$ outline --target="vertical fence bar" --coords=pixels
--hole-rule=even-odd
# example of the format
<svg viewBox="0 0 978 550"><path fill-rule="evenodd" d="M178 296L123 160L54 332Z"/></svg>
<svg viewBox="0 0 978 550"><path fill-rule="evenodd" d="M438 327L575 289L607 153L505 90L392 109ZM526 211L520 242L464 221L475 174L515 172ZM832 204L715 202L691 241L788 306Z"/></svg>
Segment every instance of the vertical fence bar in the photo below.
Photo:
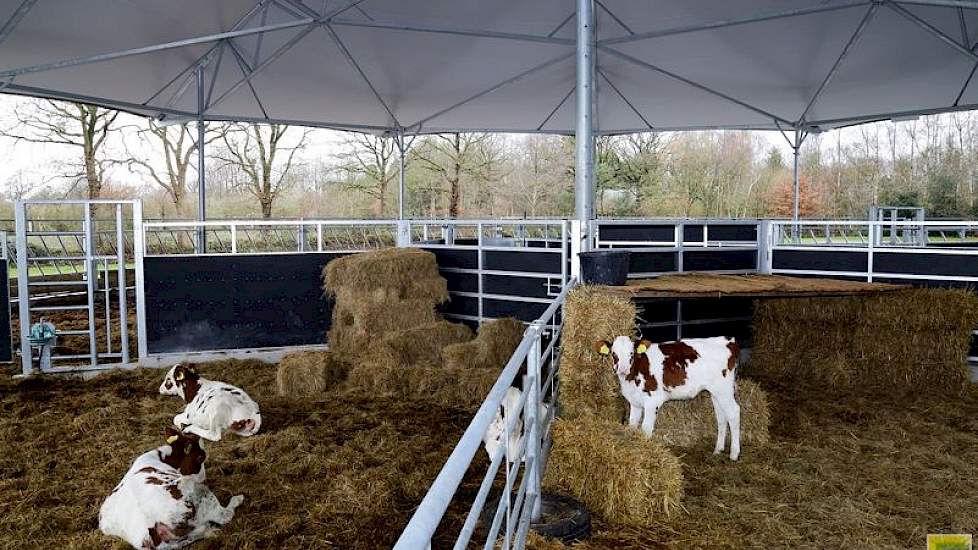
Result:
<svg viewBox="0 0 978 550"><path fill-rule="evenodd" d="M106 347L106 353L111 354L113 349L112 344L111 317L111 295L110 272L109 258L102 258L103 270L105 278L104 295L105 323Z"/></svg>
<svg viewBox="0 0 978 550"><path fill-rule="evenodd" d="M141 201L137 200L132 203L134 259L135 265L136 309L136 321L138 358L147 358L147 346L145 300L144 262L145 246L145 234L143 226L142 209Z"/></svg>
<svg viewBox="0 0 978 550"><path fill-rule="evenodd" d="M323 249L323 225L320 221L317 225L317 251L322 253Z"/></svg>
<svg viewBox="0 0 978 550"><path fill-rule="evenodd" d="M530 331L533 341L527 356L527 378L526 389L528 393L524 418L524 440L526 444L526 467L524 475L529 475L527 494L526 498L532 500L531 521L539 520L541 509L541 454L542 442L538 416L542 406L541 391L541 363L543 323L538 319L531 324Z"/></svg>
<svg viewBox="0 0 978 550"><path fill-rule="evenodd" d="M123 208L123 204L116 204L117 249L118 255L117 277L120 323L121 363L130 363L129 350L128 325L128 312L126 263L125 234Z"/></svg>
<svg viewBox="0 0 978 550"><path fill-rule="evenodd" d="M678 272L684 272L684 223L679 220L674 227L674 245L676 248L676 267Z"/></svg>
<svg viewBox="0 0 978 550"><path fill-rule="evenodd" d="M95 301L95 287L98 274L94 248L94 223L92 218L91 205L87 203L83 205L84 211L84 264L87 280L87 288L89 333L90 365L97 366L97 340L94 305Z"/></svg>
<svg viewBox="0 0 978 550"><path fill-rule="evenodd" d="M238 250L237 243L237 224L233 222L230 225L230 229L231 253L236 255Z"/></svg>
<svg viewBox="0 0 978 550"><path fill-rule="evenodd" d="M867 249L867 282L873 282L873 274L874 252L875 245L879 228L874 221L870 221L868 228L869 243Z"/></svg>
<svg viewBox="0 0 978 550"><path fill-rule="evenodd" d="M18 284L18 309L22 370L22 374L28 375L33 371L31 347L28 339L31 320L29 298L29 276L28 269L29 261L27 243L26 203L21 200L16 200L14 205L15 215L15 238Z"/></svg>
<svg viewBox="0 0 978 550"><path fill-rule="evenodd" d="M480 328L484 320L484 291L483 270L484 266L483 233L483 224L477 223L477 246L478 262L477 266L478 276L478 321Z"/></svg>

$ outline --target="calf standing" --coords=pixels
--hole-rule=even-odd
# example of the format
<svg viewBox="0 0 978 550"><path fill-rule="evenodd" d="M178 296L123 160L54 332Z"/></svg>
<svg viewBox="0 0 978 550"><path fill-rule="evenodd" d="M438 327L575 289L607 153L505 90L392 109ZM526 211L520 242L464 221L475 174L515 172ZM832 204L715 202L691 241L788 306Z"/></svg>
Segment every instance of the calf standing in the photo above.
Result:
<svg viewBox="0 0 978 550"><path fill-rule="evenodd" d="M171 368L160 387L159 392L164 395L174 395L182 397L186 404L184 411L173 418L174 425L185 431L212 441L219 441L225 429L241 436L249 436L257 433L261 425L261 417L258 405L240 388L221 382L208 380L200 377L193 365L180 363Z"/></svg>
<svg viewBox="0 0 978 550"><path fill-rule="evenodd" d="M99 515L99 529L107 535L120 537L135 548L161 550L180 548L211 534L214 529L213 524L224 525L232 519L236 508L244 501L241 495L232 497L227 507L222 507L216 497L204 484L206 455L196 435L182 433L172 428L166 428L166 444L137 458L121 481L103 503Z"/></svg>
<svg viewBox="0 0 978 550"><path fill-rule="evenodd" d="M714 453L718 454L724 451L728 425L731 433L730 458L737 461L740 453L740 407L735 398L735 370L738 364L739 348L732 338L719 337L685 340L656 344L643 340L637 343L627 336L618 336L613 342L597 341L594 349L601 354L611 356L619 379L622 394L630 405L629 425L636 428L640 423L647 436L653 433L657 411L666 401L691 399L704 390L710 393L717 423L717 439Z"/></svg>

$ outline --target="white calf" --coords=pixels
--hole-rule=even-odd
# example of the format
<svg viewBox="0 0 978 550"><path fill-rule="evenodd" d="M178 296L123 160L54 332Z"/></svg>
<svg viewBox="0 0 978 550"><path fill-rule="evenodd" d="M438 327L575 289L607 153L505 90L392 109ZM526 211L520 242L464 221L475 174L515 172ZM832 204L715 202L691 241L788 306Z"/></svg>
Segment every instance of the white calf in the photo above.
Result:
<svg viewBox="0 0 978 550"><path fill-rule="evenodd" d="M99 528L106 535L120 537L135 548L161 550L180 548L209 535L215 530L213 524L224 525L232 519L236 508L244 501L241 495L232 497L227 507L222 507L211 491L204 485L206 456L196 435L181 433L172 428L166 428L167 444L138 457L120 482L102 504L99 514Z"/></svg>
<svg viewBox="0 0 978 550"><path fill-rule="evenodd" d="M509 386L502 402L501 409L496 411L496 415L483 438L485 449L491 460L502 444L505 433L505 427L512 415L516 413L516 409L522 396L522 392L516 388ZM522 444L523 427L522 410L519 418L510 432L508 440L508 448L509 456L514 458L519 451ZM538 417L541 422L549 413L549 405L542 403Z"/></svg>
<svg viewBox="0 0 978 550"><path fill-rule="evenodd" d="M643 431L648 435L653 433L657 411L666 401L691 399L704 390L710 393L717 423L717 439L714 454L724 451L728 424L731 432L730 459L737 460L740 453L740 408L735 398L735 370L738 364L739 348L732 338L719 337L685 340L656 344L643 340L635 344L630 337L619 336L613 342L599 341L594 347L601 355L611 355L619 380L622 394L630 405L629 426L638 427L640 420Z"/></svg>
<svg viewBox="0 0 978 550"><path fill-rule="evenodd" d="M186 404L184 411L173 418L174 425L183 430L212 441L219 441L225 429L241 436L249 436L257 433L261 425L261 417L258 405L240 388L221 382L208 380L201 377L192 365L180 363L171 368L160 387L159 392L164 395L174 395L182 397Z"/></svg>

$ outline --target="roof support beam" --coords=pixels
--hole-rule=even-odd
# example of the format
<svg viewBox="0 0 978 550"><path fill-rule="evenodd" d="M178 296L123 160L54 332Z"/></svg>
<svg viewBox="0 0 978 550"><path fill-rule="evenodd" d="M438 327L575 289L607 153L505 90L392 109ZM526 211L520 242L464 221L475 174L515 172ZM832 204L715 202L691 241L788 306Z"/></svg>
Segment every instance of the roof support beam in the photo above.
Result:
<svg viewBox="0 0 978 550"><path fill-rule="evenodd" d="M357 72L363 81L371 91L376 99L386 111L396 127L400 128L401 126L396 116L388 104L383 98L344 43L337 34L330 24L326 24L324 27L335 44L347 60Z"/></svg>
<svg viewBox="0 0 978 550"><path fill-rule="evenodd" d="M14 12L4 25L0 29L0 43L3 43L32 8L36 4L37 0L24 0Z"/></svg>
<svg viewBox="0 0 978 550"><path fill-rule="evenodd" d="M842 63L858 40L878 9L878 5L873 3L865 14L843 49L839 56L815 92L811 97L805 108L799 117L799 121L804 121L812 107L814 106L821 94L838 71Z"/></svg>
<svg viewBox="0 0 978 550"><path fill-rule="evenodd" d="M596 70L597 72L613 90L626 104L641 121L647 126L649 130L654 130L653 126L639 110L634 105L620 90L600 68Z"/></svg>
<svg viewBox="0 0 978 550"><path fill-rule="evenodd" d="M957 51L973 59L978 59L978 55L970 49L962 45L941 30L895 2L890 1L885 4L898 14L934 35Z"/></svg>
<svg viewBox="0 0 978 550"><path fill-rule="evenodd" d="M971 43L970 41L968 29L963 7L962 9L960 6L957 11L962 39L961 44L967 47Z"/></svg>
<svg viewBox="0 0 978 550"><path fill-rule="evenodd" d="M794 124L786 119L709 87L681 76L672 72L629 55L609 47L599 45L598 48L612 55L632 64L664 75L668 77L718 97L761 115L772 120L786 125L793 126Z"/></svg>
<svg viewBox="0 0 978 550"><path fill-rule="evenodd" d="M575 91L577 86L574 86L564 95L559 103L554 107L540 124L536 127L536 131L541 131L543 127L547 124L556 113L566 102Z"/></svg>
<svg viewBox="0 0 978 550"><path fill-rule="evenodd" d="M569 52L543 62L517 74L501 82L472 95L467 98L424 118L404 128L411 131L417 132L428 122L458 108L487 95L499 89L524 78L530 75L567 59L574 55L574 52Z"/></svg>
<svg viewBox="0 0 978 550"><path fill-rule="evenodd" d="M634 35L635 33L630 27L615 14L602 3L601 0L595 0L596 5L610 17L624 30L630 35Z"/></svg>
<svg viewBox="0 0 978 550"><path fill-rule="evenodd" d="M872 4L872 0L852 0L850 1L836 4L794 9L755 15L746 17L720 20L709 23L684 26L642 33L598 41L598 46L606 46L668 36L760 22L840 10Z"/></svg>
<svg viewBox="0 0 978 550"><path fill-rule="evenodd" d="M312 19L304 19L282 23L219 33L130 49L84 57L70 59L49 63L0 71L0 77L16 76L36 73L123 58L213 42L268 32L278 31L305 26L311 29L316 20Z"/></svg>
<svg viewBox="0 0 978 550"><path fill-rule="evenodd" d="M212 103L207 107L208 111L216 107L225 100L242 86L249 83L257 75L293 47L317 27L309 25L304 28L283 45L278 48L263 61L252 69L251 72L233 84L226 90Z"/></svg>
<svg viewBox="0 0 978 550"><path fill-rule="evenodd" d="M254 68L248 64L241 52L230 39L227 43L231 50L242 73L242 76L247 79L246 83L265 120L269 118L268 114L253 84L250 80L249 76L254 72ZM204 113L209 106L205 104L204 109Z"/></svg>
<svg viewBox="0 0 978 550"><path fill-rule="evenodd" d="M968 9L978 9L978 0L899 0L900 3L907 4L911 4L928 6L947 7L952 7Z"/></svg>
<svg viewBox="0 0 978 550"><path fill-rule="evenodd" d="M425 25L410 25L374 20L368 21L334 18L329 23L334 26L367 28L437 34L442 34L481 38L489 38L542 43L571 46L575 44L573 40L545 36L461 28L444 27Z"/></svg>

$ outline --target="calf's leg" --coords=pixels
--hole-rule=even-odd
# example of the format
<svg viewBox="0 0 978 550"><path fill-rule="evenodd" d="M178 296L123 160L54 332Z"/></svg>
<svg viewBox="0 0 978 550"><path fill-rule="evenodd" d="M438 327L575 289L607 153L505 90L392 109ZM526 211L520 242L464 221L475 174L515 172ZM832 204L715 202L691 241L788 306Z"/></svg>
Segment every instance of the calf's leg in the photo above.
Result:
<svg viewBox="0 0 978 550"><path fill-rule="evenodd" d="M630 427L637 428L642 417L642 408L634 405L630 405L629 419L628 421Z"/></svg>
<svg viewBox="0 0 978 550"><path fill-rule="evenodd" d="M641 424L643 433L649 437L653 434L658 407L662 404L658 403L647 403L644 408L644 416Z"/></svg>
<svg viewBox="0 0 978 550"><path fill-rule="evenodd" d="M731 386L731 391L719 397L719 401L730 428L731 436L730 456L731 460L738 460L740 452L740 407L734 397L734 393Z"/></svg>
<svg viewBox="0 0 978 550"><path fill-rule="evenodd" d="M717 427L717 437L714 454L719 454L723 452L726 443L727 429L727 419L723 408L716 397L711 392L711 398L715 415Z"/></svg>

